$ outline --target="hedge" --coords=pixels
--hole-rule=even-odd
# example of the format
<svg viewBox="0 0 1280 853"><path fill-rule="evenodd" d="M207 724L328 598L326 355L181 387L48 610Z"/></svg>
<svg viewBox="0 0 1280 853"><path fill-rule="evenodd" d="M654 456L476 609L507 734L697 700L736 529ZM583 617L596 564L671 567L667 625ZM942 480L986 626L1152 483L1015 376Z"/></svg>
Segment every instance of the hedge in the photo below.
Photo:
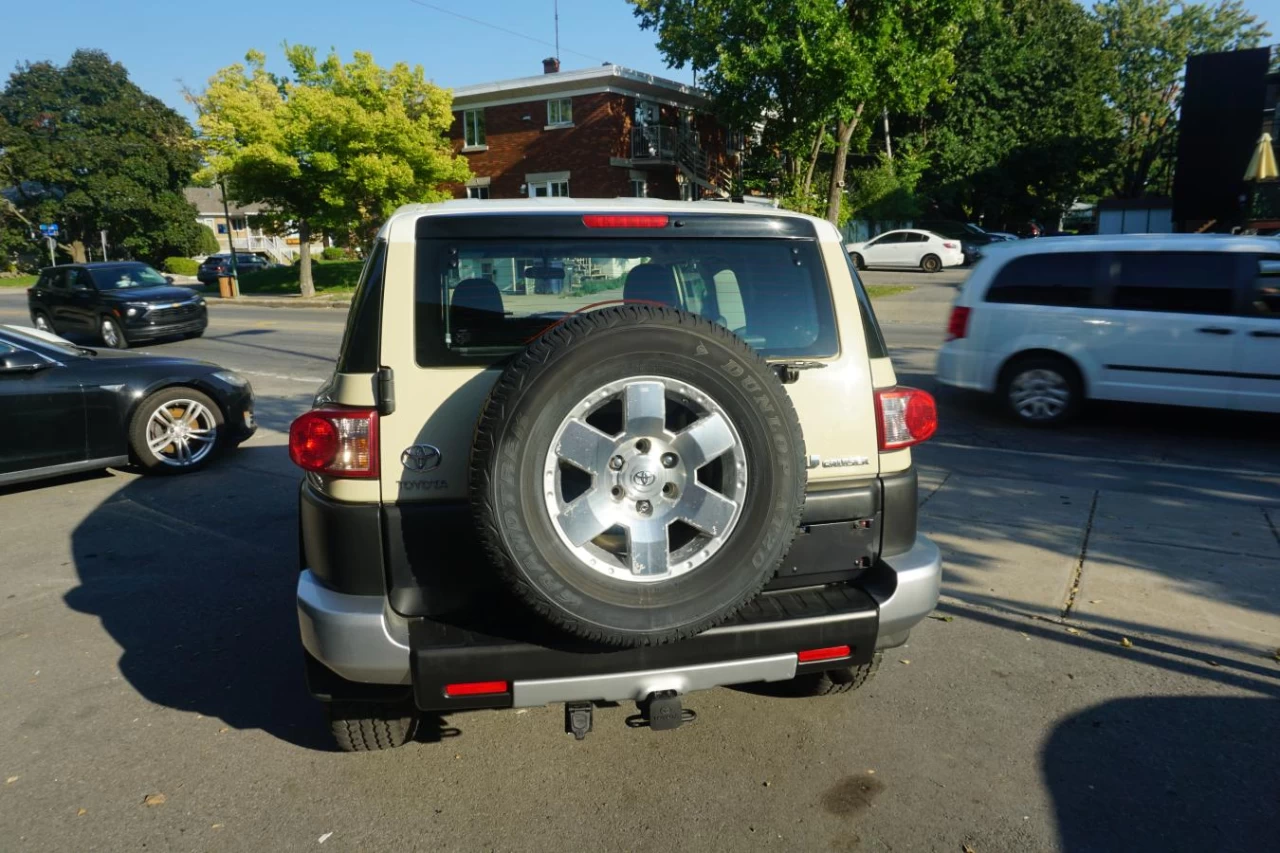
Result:
<svg viewBox="0 0 1280 853"><path fill-rule="evenodd" d="M322 252L323 259L329 261L336 261L343 260L347 258L346 250L340 247L325 247Z"/></svg>
<svg viewBox="0 0 1280 853"><path fill-rule="evenodd" d="M194 276L198 273L199 263L195 260L184 257L169 257L164 260L163 266L166 272L176 275L190 276Z"/></svg>

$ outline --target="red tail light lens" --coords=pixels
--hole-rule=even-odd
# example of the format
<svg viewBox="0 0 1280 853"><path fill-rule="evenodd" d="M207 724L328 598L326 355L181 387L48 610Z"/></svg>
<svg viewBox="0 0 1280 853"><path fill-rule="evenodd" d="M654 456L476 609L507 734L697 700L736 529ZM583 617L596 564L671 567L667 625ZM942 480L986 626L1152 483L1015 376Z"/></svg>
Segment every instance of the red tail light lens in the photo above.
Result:
<svg viewBox="0 0 1280 853"><path fill-rule="evenodd" d="M947 338L949 340L963 339L967 334L967 328L971 312L971 308L955 306L952 310L948 323Z"/></svg>
<svg viewBox="0 0 1280 853"><path fill-rule="evenodd" d="M508 681L488 681L486 682L476 682L449 684L445 686L444 692L446 697L451 698L467 696L476 696L502 694L508 692Z"/></svg>
<svg viewBox="0 0 1280 853"><path fill-rule="evenodd" d="M944 247L950 249L955 249L960 248L960 244L956 242L952 241L944 241Z"/></svg>
<svg viewBox="0 0 1280 853"><path fill-rule="evenodd" d="M850 656L852 647L846 645L800 651L797 655L798 663L805 663L838 659Z"/></svg>
<svg viewBox="0 0 1280 853"><path fill-rule="evenodd" d="M903 387L896 387L876 391L876 401L879 444L881 450L896 450L923 442L935 434L938 426L936 403L931 395L921 390Z"/></svg>
<svg viewBox="0 0 1280 853"><path fill-rule="evenodd" d="M320 409L305 413L291 424L289 439L290 459L306 471L339 477L358 478L375 478L379 475L378 452L378 422L376 409Z"/></svg>
<svg viewBox="0 0 1280 853"><path fill-rule="evenodd" d="M583 215L583 224L589 228L622 228L639 229L664 228L668 225L669 219L668 215Z"/></svg>

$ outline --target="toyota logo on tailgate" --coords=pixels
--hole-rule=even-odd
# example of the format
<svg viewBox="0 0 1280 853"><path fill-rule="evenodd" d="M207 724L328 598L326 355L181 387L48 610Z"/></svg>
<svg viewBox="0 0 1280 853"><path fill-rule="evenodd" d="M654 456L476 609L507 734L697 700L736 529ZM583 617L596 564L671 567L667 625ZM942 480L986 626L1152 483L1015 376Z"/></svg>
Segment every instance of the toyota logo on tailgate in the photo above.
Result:
<svg viewBox="0 0 1280 853"><path fill-rule="evenodd" d="M404 468L411 471L422 472L435 469L441 464L442 455L439 449L431 445L415 445L404 450L401 456L401 461Z"/></svg>

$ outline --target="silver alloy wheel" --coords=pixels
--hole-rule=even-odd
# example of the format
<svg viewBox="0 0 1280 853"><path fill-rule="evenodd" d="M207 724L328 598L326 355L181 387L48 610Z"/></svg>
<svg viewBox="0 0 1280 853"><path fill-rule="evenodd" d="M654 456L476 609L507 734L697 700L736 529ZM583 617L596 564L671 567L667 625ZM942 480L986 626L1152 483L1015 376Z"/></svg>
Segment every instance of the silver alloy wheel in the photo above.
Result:
<svg viewBox="0 0 1280 853"><path fill-rule="evenodd" d="M37 330L48 332L53 332L49 322L43 314L36 314L33 319L34 325Z"/></svg>
<svg viewBox="0 0 1280 853"><path fill-rule="evenodd" d="M1019 373L1010 383L1009 392L1010 403L1019 416L1032 421L1047 421L1061 416L1066 410L1071 400L1071 385L1065 376L1051 369L1038 368Z"/></svg>
<svg viewBox="0 0 1280 853"><path fill-rule="evenodd" d="M104 318L101 323L101 334L103 341L108 347L115 348L119 346L120 340L120 333L114 321Z"/></svg>
<svg viewBox="0 0 1280 853"><path fill-rule="evenodd" d="M146 441L149 452L158 460L167 465L180 468L197 464L209 454L215 445L217 434L217 424L213 413L202 403L188 399L177 399L164 402L149 417L146 430Z"/></svg>
<svg viewBox="0 0 1280 853"><path fill-rule="evenodd" d="M579 561L603 575L624 581L646 583L671 579L695 570L720 550L735 529L745 501L748 472L741 437L722 407L702 391L681 381L656 375L618 380L592 392L569 412L556 432L544 464L544 502L556 533ZM606 424L611 416L619 429L611 435L591 422ZM683 425L677 430L668 429L669 418ZM581 486L582 473L590 476L590 485ZM698 471L718 462L701 478Z"/></svg>

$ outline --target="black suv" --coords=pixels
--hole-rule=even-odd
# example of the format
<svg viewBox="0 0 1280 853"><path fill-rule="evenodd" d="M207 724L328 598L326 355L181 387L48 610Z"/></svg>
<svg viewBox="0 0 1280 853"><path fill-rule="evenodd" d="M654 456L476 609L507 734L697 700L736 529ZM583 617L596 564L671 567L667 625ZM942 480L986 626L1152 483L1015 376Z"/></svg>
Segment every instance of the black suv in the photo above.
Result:
<svg viewBox="0 0 1280 853"><path fill-rule="evenodd" d="M197 271L197 280L203 284L215 284L219 278L231 275L231 260L229 254L216 254L210 256L203 261ZM242 274L259 271L267 268L271 265L267 260L258 255L249 253L236 253L236 264L238 273Z"/></svg>
<svg viewBox="0 0 1280 853"><path fill-rule="evenodd" d="M36 328L54 333L87 335L95 337L108 347L123 349L134 343L168 337L199 337L208 325L207 309L203 298L189 289L173 285L173 279L140 262L105 262L52 267L42 271L36 284L27 291L31 321Z"/></svg>

